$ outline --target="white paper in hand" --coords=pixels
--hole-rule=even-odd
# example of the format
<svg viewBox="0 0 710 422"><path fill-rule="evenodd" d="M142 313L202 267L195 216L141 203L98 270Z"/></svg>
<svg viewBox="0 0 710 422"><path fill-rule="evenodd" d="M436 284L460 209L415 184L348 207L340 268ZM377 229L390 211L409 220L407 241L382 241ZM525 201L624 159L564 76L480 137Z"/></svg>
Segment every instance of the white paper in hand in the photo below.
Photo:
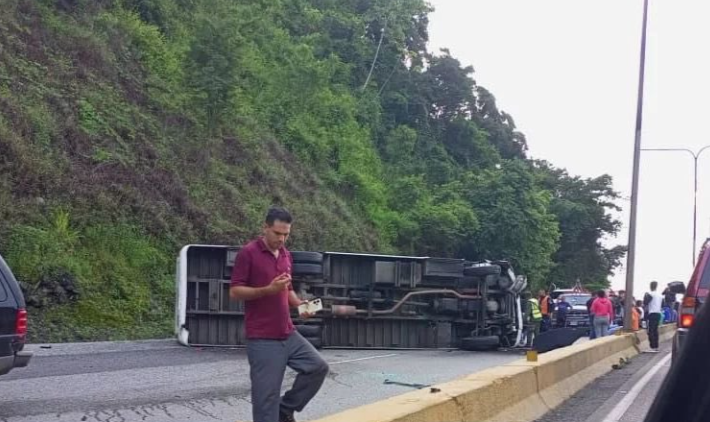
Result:
<svg viewBox="0 0 710 422"><path fill-rule="evenodd" d="M298 308L300 314L314 314L319 311L323 309L322 301L319 297L315 299L311 300L301 304Z"/></svg>

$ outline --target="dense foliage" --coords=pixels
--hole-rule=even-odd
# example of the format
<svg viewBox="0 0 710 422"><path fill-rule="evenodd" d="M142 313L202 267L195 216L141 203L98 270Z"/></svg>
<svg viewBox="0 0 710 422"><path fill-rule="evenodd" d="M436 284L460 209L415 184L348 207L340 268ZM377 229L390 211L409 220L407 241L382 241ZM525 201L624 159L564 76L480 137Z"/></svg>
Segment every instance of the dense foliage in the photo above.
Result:
<svg viewBox="0 0 710 422"><path fill-rule="evenodd" d="M427 51L429 5L421 0L6 0L0 22L0 251L19 274L33 308L33 338L51 340L144 337L169 333L172 308L174 258L180 246L191 242L240 244L255 234L267 205L284 203L297 216L292 248L392 252L485 259L508 259L537 286L573 284L576 279L602 286L623 256L624 248L604 249L601 240L617 232L620 224L610 216L617 195L608 176L585 180L526 157L527 141L510 116L498 108L494 96L473 80L473 67L465 67L447 51Z"/></svg>

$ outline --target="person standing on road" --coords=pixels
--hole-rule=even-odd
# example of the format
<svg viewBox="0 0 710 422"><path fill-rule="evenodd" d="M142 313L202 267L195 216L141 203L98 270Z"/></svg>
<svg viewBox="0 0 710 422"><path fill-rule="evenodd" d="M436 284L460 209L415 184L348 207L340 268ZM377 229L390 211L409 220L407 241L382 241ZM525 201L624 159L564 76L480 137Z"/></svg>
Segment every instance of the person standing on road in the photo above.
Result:
<svg viewBox="0 0 710 422"><path fill-rule="evenodd" d="M290 307L296 308L304 302L294 293L291 282L292 257L284 245L290 233L292 217L288 211L282 208L271 208L267 213L263 227L263 236L251 241L239 251L232 273L230 295L233 300L245 301L245 325L247 341L247 353L250 369L253 422L295 422L294 412L301 412L320 389L329 371L328 365L315 348L296 331L290 316ZM292 388L281 397L280 392L287 365L298 373Z"/></svg>
<svg viewBox="0 0 710 422"><path fill-rule="evenodd" d="M568 302L566 300L565 296L560 296L559 301L556 305L557 314L556 315L556 322L557 326L562 328L566 326L567 316L569 310L572 309L572 305Z"/></svg>
<svg viewBox="0 0 710 422"><path fill-rule="evenodd" d="M672 309L675 308L675 305L677 301L676 296L676 294L671 292L670 286L666 287L663 293L662 292L664 299L664 306Z"/></svg>
<svg viewBox="0 0 710 422"><path fill-rule="evenodd" d="M526 304L526 313L525 311L527 331L526 332L526 346L532 348L534 344L534 339L540 335L540 327L542 319L542 315L539 304L537 299L532 297L531 292L525 292L523 296Z"/></svg>
<svg viewBox="0 0 710 422"><path fill-rule="evenodd" d="M596 333L594 325L594 315L591 309L594 302L596 299L596 297L593 293L592 295L588 301L586 302L586 306L588 311L589 323L589 336L590 340L596 338Z"/></svg>
<svg viewBox="0 0 710 422"><path fill-rule="evenodd" d="M626 292L623 290L619 290L618 295L618 306L615 310L615 315L619 325L623 325L623 322L625 318L625 312Z"/></svg>
<svg viewBox="0 0 710 422"><path fill-rule="evenodd" d="M647 320L648 318L648 335L651 351L652 352L659 352L659 337L658 328L661 320L661 316L663 301L663 296L657 290L658 285L657 281L652 281L650 284L650 289L651 291L644 296L644 303L647 307L648 311Z"/></svg>
<svg viewBox="0 0 710 422"><path fill-rule="evenodd" d="M640 329L641 325L641 315L636 307L635 306L631 308L631 330L633 331L637 331Z"/></svg>
<svg viewBox="0 0 710 422"><path fill-rule="evenodd" d="M641 326L641 328L646 328L645 323L646 317L643 304L643 301L639 300L638 299L635 303L635 305L636 309L639 314L639 318Z"/></svg>
<svg viewBox="0 0 710 422"><path fill-rule="evenodd" d="M539 290L539 306L542 314L541 331L546 331L551 329L552 324L551 320L551 316L554 310L554 302L548 293L544 290Z"/></svg>
<svg viewBox="0 0 710 422"><path fill-rule="evenodd" d="M599 290L597 293L597 299L595 299L591 306L591 311L594 315L594 324L595 334L597 338L606 336L611 322L614 318L613 306L610 300L606 298L606 294L604 290Z"/></svg>

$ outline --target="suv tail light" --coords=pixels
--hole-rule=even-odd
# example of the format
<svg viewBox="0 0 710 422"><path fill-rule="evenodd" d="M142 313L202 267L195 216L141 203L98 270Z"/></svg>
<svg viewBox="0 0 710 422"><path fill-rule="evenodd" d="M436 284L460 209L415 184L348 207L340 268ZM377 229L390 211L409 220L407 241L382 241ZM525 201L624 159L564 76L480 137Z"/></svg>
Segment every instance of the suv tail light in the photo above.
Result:
<svg viewBox="0 0 710 422"><path fill-rule="evenodd" d="M696 299L693 297L685 297L682 302L679 323L680 328L690 328L693 324L695 315L696 307Z"/></svg>
<svg viewBox="0 0 710 422"><path fill-rule="evenodd" d="M17 311L15 331L16 335L24 338L27 333L28 322L27 313L26 309L19 308Z"/></svg>

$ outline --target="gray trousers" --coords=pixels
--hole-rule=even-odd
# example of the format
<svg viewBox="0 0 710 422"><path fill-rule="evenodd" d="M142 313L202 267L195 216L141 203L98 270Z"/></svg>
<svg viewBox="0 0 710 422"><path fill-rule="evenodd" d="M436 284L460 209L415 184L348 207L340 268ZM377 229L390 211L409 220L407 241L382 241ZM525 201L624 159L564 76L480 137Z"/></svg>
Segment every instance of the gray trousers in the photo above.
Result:
<svg viewBox="0 0 710 422"><path fill-rule="evenodd" d="M285 340L249 340L247 344L247 352L250 368L253 422L278 422L280 412L291 414L295 411L300 412L317 393L322 385L329 370L328 365L313 346L296 331ZM298 373L291 389L281 397L281 389L285 372L287 365Z"/></svg>
<svg viewBox="0 0 710 422"><path fill-rule="evenodd" d="M609 316L595 316L594 321L594 326L596 338L600 338L606 336L608 331L609 325Z"/></svg>

